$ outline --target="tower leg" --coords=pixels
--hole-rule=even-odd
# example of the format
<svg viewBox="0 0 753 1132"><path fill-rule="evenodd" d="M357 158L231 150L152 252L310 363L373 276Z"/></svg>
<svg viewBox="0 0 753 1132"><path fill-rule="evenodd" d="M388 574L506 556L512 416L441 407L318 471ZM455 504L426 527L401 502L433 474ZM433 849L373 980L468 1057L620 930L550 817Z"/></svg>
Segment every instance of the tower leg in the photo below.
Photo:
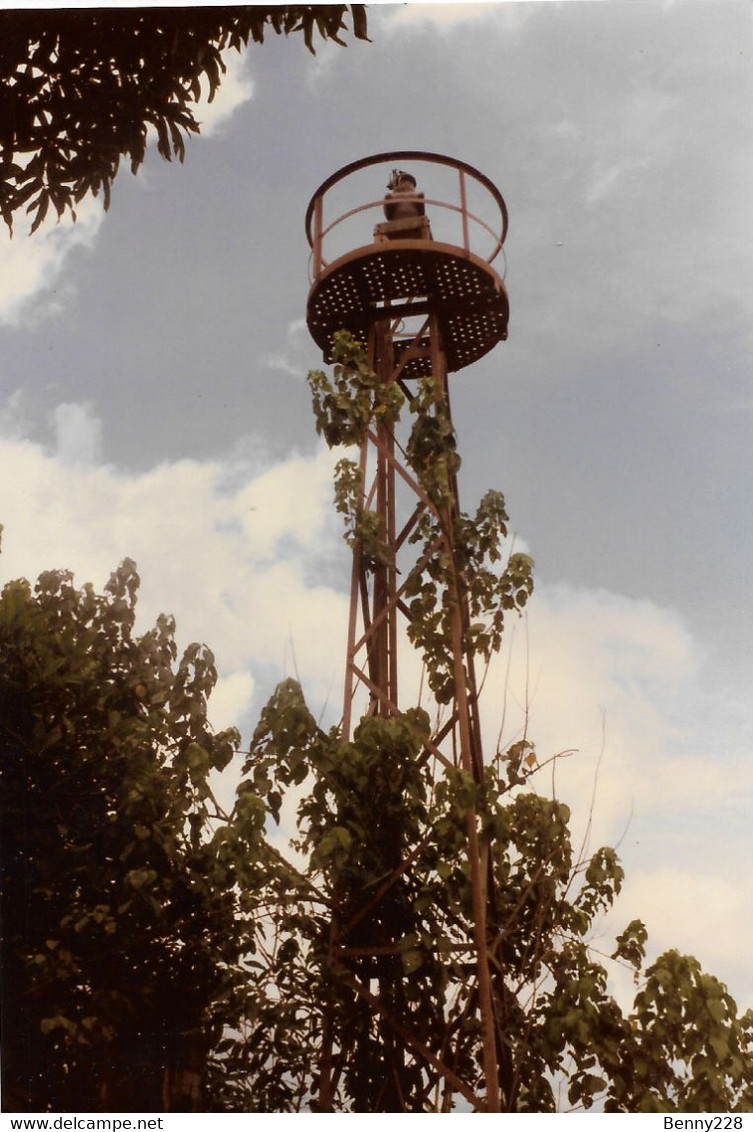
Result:
<svg viewBox="0 0 753 1132"><path fill-rule="evenodd" d="M368 714L386 718L397 714L399 701L398 660L398 621L410 612L402 599L402 587L416 564L409 561L398 572L397 558L404 556L410 524L428 507L434 514L440 534L431 553L444 555L451 564L449 586L453 697L451 717L435 738L432 753L451 736L455 762L478 782L483 781L484 769L474 658L467 641L470 618L465 583L456 561L455 524L460 513L455 469L448 468L448 493L439 511L414 477L390 424L379 421L364 439L360 457L361 481L360 517L369 516L380 535L382 550L377 556L366 553L360 539L356 539L353 556L343 728L343 737L351 738L356 695L366 693ZM468 850L474 925L471 947L475 954L477 998L481 1027L485 1096L478 1107L491 1112L501 1112L500 1073L502 1059L494 1008L487 921L494 903L488 839L478 828L477 816L473 811L468 818ZM447 420L450 412L446 365L437 318L430 315L408 349L429 357L437 394ZM404 1044L386 1017L380 1015L381 1057L390 1069L380 1101L380 1111L400 1111L399 1102L399 1080L405 1057ZM391 324L386 320L374 324L369 343L369 361L380 383L400 381L402 367ZM387 1016L400 1016L401 966L398 955L379 980L379 998ZM398 484L412 519L398 532ZM333 920L333 947L337 929Z"/></svg>

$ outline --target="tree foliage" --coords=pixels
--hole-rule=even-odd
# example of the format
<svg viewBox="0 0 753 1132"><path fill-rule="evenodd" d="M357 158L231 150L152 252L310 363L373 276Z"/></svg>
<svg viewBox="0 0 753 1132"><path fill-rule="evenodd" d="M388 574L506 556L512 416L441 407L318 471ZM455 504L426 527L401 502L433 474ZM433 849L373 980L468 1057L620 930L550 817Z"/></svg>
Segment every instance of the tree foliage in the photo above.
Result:
<svg viewBox="0 0 753 1132"><path fill-rule="evenodd" d="M246 912L234 885L239 872L250 890L264 816L241 799L229 820L218 814L208 780L231 761L239 739L233 731L213 733L206 720L206 700L217 676L211 652L194 644L177 663L172 620L162 616L154 629L137 638L132 634L138 576L128 560L112 576L103 596L74 587L69 573L43 573L33 593L25 581L8 583L0 596L0 753L2 757L2 923L3 1097L5 1106L29 1111L190 1108L204 1104L202 1085L207 1051L221 1037L227 1015L227 999L241 974L240 959L249 949Z"/></svg>
<svg viewBox="0 0 753 1132"><path fill-rule="evenodd" d="M42 223L51 205L59 217L72 212L85 196L102 192L106 209L109 205L111 186L123 158L135 173L145 158L149 129L156 131L158 151L164 159L185 158L185 138L200 131L195 109L203 88L211 102L226 70L222 53L229 49L242 50L251 41L262 44L266 31L286 35L299 31L312 52L317 36L343 45L349 14L355 38L366 39L366 19L364 5L266 6L134 9L36 10L0 12L0 211L10 229L15 214L22 208L33 217L32 231Z"/></svg>
<svg viewBox="0 0 753 1132"><path fill-rule="evenodd" d="M484 1108L468 840L471 815L488 846L488 939L503 1108L522 1113L600 1106L613 1112L753 1112L753 1011L740 1017L729 991L692 958L671 950L647 964L645 927L636 919L617 937L611 957L596 952L591 941L622 888L623 869L609 846L578 855L572 846L567 805L535 788L544 761L527 738L497 751L479 780L439 755L439 722L417 707L388 718L364 716L351 738L317 725L296 682L280 683L261 715L248 750L240 754L235 732L212 733L205 708L216 674L209 650L193 645L178 662L170 618L141 636L134 635L136 570L126 561L100 596L61 573L42 575L33 593L25 582L10 582L0 596L0 748L3 782L3 1006L7 1034L4 1065L5 1104L28 1110L205 1108L220 1111L451 1112L460 1106ZM499 647L504 619L522 609L531 591L531 560L504 556L505 501L491 492L472 518L455 514L458 559L474 609L467 644L482 659ZM343 337L334 378L312 374L319 424L329 439L357 441L381 414L404 411L405 403L379 389L357 343ZM456 456L435 392L428 383L413 396L408 459L425 492L441 501ZM443 618L452 571L441 564L417 569L414 599L406 607L442 713L447 647ZM353 463L344 456L334 489L350 543L379 538L351 506ZM211 776L227 766L238 778L233 811L224 815L213 798ZM611 964L630 970L636 986L632 1007L623 1009L609 987ZM418 531L417 563L432 531Z"/></svg>
<svg viewBox="0 0 753 1132"><path fill-rule="evenodd" d="M646 928L634 920L617 939L612 961L631 968L637 985L634 1006L626 1014L610 992L607 967L589 945L599 921L620 892L624 873L614 850L605 846L579 859L571 844L568 807L532 788L540 768L534 745L524 740L498 752L481 781L436 758L436 731L425 712L414 708L388 719L366 716L349 741L316 726L297 684L281 684L262 715L244 769L249 788L263 796L274 819L297 803L297 846L306 864L289 882L287 905L276 915L269 963L247 989L248 1032L226 1044L225 1087L241 1106L283 1112L321 1106L322 1058L330 1058L337 1089L324 1106L339 1111L450 1111L463 1099L475 1106L484 1089L473 950L474 917L467 850L471 815L479 822L489 847L491 907L488 926L495 1013L502 1053L498 1070L504 1109L525 1112L600 1105L610 1111L748 1111L753 1105L753 1012L739 1019L733 999L716 979L702 973L696 960L671 951L645 967ZM436 543L432 517L416 532L418 566L409 581L409 633L421 651L437 702L448 700L446 608L454 569L460 569L474 619L465 643L483 659L500 646L504 617L524 607L532 589L530 559L518 554L502 565L506 517L502 496L489 492L473 519L453 514L456 565L420 553ZM344 334L336 337L334 374L310 374L317 427L331 444L358 444L379 418L396 422L404 403L399 391L380 388L359 344ZM413 418L405 455L422 488L441 511L457 459L442 399L431 381L421 383L409 406ZM381 554L373 528L353 506L356 464L344 457L337 465L335 496L350 544L367 541L367 564ZM256 1072L282 1064L287 1068L260 1091Z"/></svg>
<svg viewBox="0 0 753 1132"><path fill-rule="evenodd" d="M613 850L603 847L580 861L572 852L568 807L534 791L530 744L516 744L494 762L481 789L460 770L435 773L423 757L429 719L415 710L389 720L365 717L349 744L318 729L294 681L280 685L257 726L245 772L275 811L309 783L298 809L298 845L309 863L305 875L291 876L286 906L276 914L274 943L260 977L246 986L246 1034L226 1041L222 1089L233 1105L258 1111L297 1111L316 1104L322 1034L331 1033L340 1072L335 1111L448 1111L481 1088L480 1037L473 993L472 914L466 852L469 806L479 812L491 839L496 915L492 927L495 1005L508 1056L500 1071L507 1111L543 1112L600 1105L612 1112L753 1110L753 1011L740 1018L728 990L693 959L671 950L646 967L644 925L634 920L619 937L611 960L632 968L636 986L634 1006L625 1013L609 991L607 965L588 942L620 891L624 874ZM403 1047L405 1065L395 1088L386 1073L388 1047L397 1043ZM332 916L340 921L338 954L329 947ZM373 993L374 980L381 979L392 995Z"/></svg>

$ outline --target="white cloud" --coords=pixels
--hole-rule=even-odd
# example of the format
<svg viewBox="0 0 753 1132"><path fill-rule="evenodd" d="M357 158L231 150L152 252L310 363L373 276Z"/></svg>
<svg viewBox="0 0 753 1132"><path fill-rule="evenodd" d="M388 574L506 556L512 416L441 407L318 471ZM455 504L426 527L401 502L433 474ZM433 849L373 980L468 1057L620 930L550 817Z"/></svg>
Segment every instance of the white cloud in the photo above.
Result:
<svg viewBox="0 0 753 1132"><path fill-rule="evenodd" d="M269 353L261 356L260 361L261 364L274 371L281 373L298 381L302 380L302 372L300 367L295 365L285 354L279 353Z"/></svg>
<svg viewBox="0 0 753 1132"><path fill-rule="evenodd" d="M164 463L142 474L128 475L96 462L97 424L84 406L68 405L57 408L57 450L53 456L40 445L16 437L0 440L0 517L6 528L0 568L4 577L24 575L33 579L42 569L73 568L78 582L91 581L100 588L118 562L128 555L136 560L143 582L140 600L141 625L145 627L162 611L176 615L181 645L199 639L214 649L222 677L233 678L220 693L231 723L239 719L239 698L260 684L263 694L281 676L293 674L295 664L310 688L313 703L327 699L340 660L339 649L329 647L343 637L345 618L345 597L317 580L333 555L344 552L337 523L330 517L332 457L324 447L311 458L294 457L259 474L243 463L183 461Z"/></svg>
<svg viewBox="0 0 753 1132"><path fill-rule="evenodd" d="M657 839L669 816L692 823L753 798L753 772L738 721L729 721L727 711L705 688L710 679L703 653L678 616L649 602L631 600L614 594L541 586L534 596L529 615L527 648L521 639L523 626L516 628L508 674L506 656L496 663L487 682L489 702L505 703L505 744L515 740L525 728L544 760L562 749L574 749L579 753L557 768L556 791L576 809L576 828L584 828L594 781L598 774L593 840L612 842L628 823ZM495 723L487 711L490 745Z"/></svg>
<svg viewBox="0 0 753 1132"><path fill-rule="evenodd" d="M221 132L237 109L253 97L254 85L248 73L248 57L233 50L227 50L222 57L226 70L221 79L221 83L212 101L208 102L208 84L202 78L203 97L196 110L196 116L201 128L201 136L207 137Z"/></svg>
<svg viewBox="0 0 753 1132"><path fill-rule="evenodd" d="M23 322L34 323L62 309L67 296L67 285L61 286L61 279L68 255L76 247L92 248L104 216L101 199L87 198L78 206L76 223L67 213L59 222L49 218L34 235L28 235L24 229L25 222L21 217L16 220L15 233L12 238L4 230L0 237L0 324L16 326Z"/></svg>
<svg viewBox="0 0 753 1132"><path fill-rule="evenodd" d="M52 213L32 236L28 232L30 224L23 213L16 218L13 237L4 226L0 235L0 325L34 324L60 312L67 304L72 289L63 276L67 261L73 248L92 248L104 218L102 198L89 196L76 206L76 221L67 213L58 221ZM227 70L212 102L206 101L206 83L204 100L198 104L197 113L203 138L221 132L236 110L253 96L253 83L247 72L247 58L229 50L223 57ZM143 183L147 174L142 168L140 176ZM156 138L156 131L150 131L150 140Z"/></svg>
<svg viewBox="0 0 753 1132"><path fill-rule="evenodd" d="M316 43L316 54L307 60L305 71L305 82L308 89L314 93L328 84L337 73L338 62L342 59L342 47L330 40L322 40Z"/></svg>
<svg viewBox="0 0 753 1132"><path fill-rule="evenodd" d="M698 956L709 971L719 974L747 1006L753 998L745 941L753 930L753 891L745 863L753 852L748 816L753 800L753 760L739 715L731 719L728 705L711 692L707 659L677 614L646 601L634 601L614 594L543 585L535 592L528 617L526 648L522 622L516 626L508 680L505 657L495 665L488 682L487 708L507 697L505 742L515 740L525 727L542 761L561 750L575 749L576 753L556 765L555 793L571 807L573 840L576 849L587 835L590 851L603 844L617 845L626 869L626 887L595 944L611 952L613 937L633 918L644 919L649 930L650 957L673 946ZM532 780L542 793L554 788L548 768ZM493 749L495 720L486 710L487 750ZM629 986L619 1000L627 1001Z"/></svg>
<svg viewBox="0 0 753 1132"><path fill-rule="evenodd" d="M276 372L282 373L300 383L307 369L306 359L310 357L310 348L307 324L305 319L295 319L290 322L286 329L286 341L284 350L278 352L263 354L259 360L261 364Z"/></svg>
<svg viewBox="0 0 753 1132"><path fill-rule="evenodd" d="M592 791L597 781L590 845L613 844L628 827L621 849L629 885L608 930L617 932L634 915L647 920L655 949L673 945L694 953L726 979L734 993L750 996L744 941L753 929L750 882L743 864L753 851L746 818L753 800L753 760L739 740L741 707L731 724L726 702L710 698L705 658L689 630L672 611L614 594L540 585L527 619L510 626L506 655L495 662L487 681L483 711L487 757L493 752L505 701L505 743L527 730L542 760L567 747L579 752L556 766L555 791L573 808L575 845L587 832ZM247 733L262 700L283 675L299 676L314 713L337 719L341 699L347 608L348 560L332 505L332 455L322 446L313 456L292 455L261 470L248 459L167 462L140 474L126 474L100 462L98 423L85 406L67 404L56 410L57 448L53 452L20 437L17 415L0 444L0 519L5 525L1 575L34 577L43 569L66 567L99 588L122 557L135 557L141 574L140 619L144 628L162 611L176 615L180 645L199 639L214 649L221 678L211 707L214 726L241 724ZM407 682L418 680L418 665L400 654ZM549 768L533 781L545 793L553 785Z"/></svg>
<svg viewBox="0 0 753 1132"><path fill-rule="evenodd" d="M248 671L236 671L219 679L210 697L208 714L212 726L218 729L240 725L252 699L255 683L252 673Z"/></svg>
<svg viewBox="0 0 753 1132"><path fill-rule="evenodd" d="M294 318L285 329L285 344L282 350L260 355L259 364L287 377L291 377L300 384L309 367L308 362L311 356L310 340L306 318Z"/></svg>
<svg viewBox="0 0 753 1132"><path fill-rule="evenodd" d="M101 457L102 452L101 431L101 421L93 415L89 406L77 403L62 403L55 408L54 417L57 444L56 455L63 464L95 464Z"/></svg>
<svg viewBox="0 0 753 1132"><path fill-rule="evenodd" d="M747 945L753 929L753 893L745 877L739 877L745 862L733 862L727 875L705 869L702 862L694 861L685 868L658 865L654 868L628 875L625 888L614 911L604 926L616 934L632 919L642 919L649 933L650 958L670 949L697 956L705 970L726 982L741 1013L753 1006L753 981L747 960Z"/></svg>
<svg viewBox="0 0 753 1132"><path fill-rule="evenodd" d="M26 396L24 390L18 389L8 396L5 404L0 406L0 437L11 439L21 439L26 433L29 427L26 411Z"/></svg>

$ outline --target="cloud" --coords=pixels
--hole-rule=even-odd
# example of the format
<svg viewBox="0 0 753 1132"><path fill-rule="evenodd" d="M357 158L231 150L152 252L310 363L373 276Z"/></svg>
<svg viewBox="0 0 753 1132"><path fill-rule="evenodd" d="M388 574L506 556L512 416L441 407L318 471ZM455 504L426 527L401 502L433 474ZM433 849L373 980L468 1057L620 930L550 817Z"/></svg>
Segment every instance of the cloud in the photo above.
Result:
<svg viewBox="0 0 753 1132"><path fill-rule="evenodd" d="M218 701L232 723L239 721L243 695L267 694L278 679L297 671L309 686L313 704L326 701L341 664L338 643L344 635L346 598L320 578L332 574L331 559L346 555L338 524L330 514L333 457L324 446L311 457L295 457L261 472L241 456L224 463L186 460L163 463L144 473L129 475L98 461L99 427L86 405L59 405L54 415L56 443L48 447L11 435L0 441L0 517L6 528L0 568L4 577L23 575L33 579L43 569L72 568L80 585L89 580L101 588L113 568L126 556L135 558L143 581L139 605L141 627L146 628L160 612L175 614L181 646L198 639L214 649L223 680Z"/></svg>
<svg viewBox="0 0 753 1132"><path fill-rule="evenodd" d="M750 705L731 704L711 691L707 659L685 623L671 610L616 594L540 584L526 618L509 624L504 655L495 661L487 677L482 711L487 758L493 754L501 726L504 746L525 732L535 741L540 762L569 747L578 752L536 775L532 783L544 794L552 790L572 807L574 844L589 836L591 849L620 840L628 878L625 898L603 931L618 932L633 915L647 920L655 950L673 945L697 954L744 997L751 995L744 945L753 926L749 878L741 864L753 854L748 816L753 799L753 762L741 734L753 732ZM60 404L53 417L55 437L47 446L24 438L17 413L6 414L6 434L0 437L0 520L6 525L0 568L4 579L57 567L74 569L79 584L90 580L99 588L123 556L135 558L142 578L139 624L146 629L163 610L177 617L179 646L199 639L214 649L221 677L210 708L214 726L241 725L247 739L262 703L278 680L287 675L300 678L314 714L334 723L341 701L347 612L348 556L332 506L333 454L323 447L260 466L247 453L212 461L170 460L143 472L128 474L102 462L98 422L87 405ZM419 664L405 649L400 653L406 682L418 682Z"/></svg>
<svg viewBox="0 0 753 1132"><path fill-rule="evenodd" d="M505 4L495 0L483 0L479 2L437 3L432 0L411 0L410 4L390 4L384 11L387 18L387 29L396 34L406 29L429 25L440 33L449 34L456 30L459 26L487 18L491 15L504 20L508 31L516 30L526 21L527 15L522 0L509 0Z"/></svg>
<svg viewBox="0 0 753 1132"><path fill-rule="evenodd" d="M748 284L751 267L750 249L738 236L744 226L753 177L753 161L748 144L728 144L735 130L734 112L709 114L705 83L722 80L710 69L701 73L700 82L689 84L678 63L647 74L638 70L631 80L634 89L618 104L592 108L584 118L585 127L574 145L581 173L578 193L587 205L581 237L584 247L601 254L601 287L622 319L631 306L645 323L659 312L665 320L690 324L731 317L743 333L747 333L753 311ZM705 157L691 166L687 155L697 150Z"/></svg>
<svg viewBox="0 0 753 1132"><path fill-rule="evenodd" d="M743 796L753 801L753 777L739 719L732 720L710 687L709 660L677 614L654 604L600 591L541 585L534 594L526 624L512 625L507 655L496 662L487 679L488 697L505 723L504 744L512 742L524 732L536 741L541 760L567 748L579 753L559 767L556 776L556 791L576 808L577 825L584 827L595 777L598 781L594 838L614 841L628 822L658 838L669 814L709 820L724 807L736 807ZM496 734L490 717L488 744Z"/></svg>
<svg viewBox="0 0 753 1132"><path fill-rule="evenodd" d="M683 106L680 97L662 90L658 85L648 83L633 92L612 112L617 118L611 129L605 129L600 114L593 123L593 130L586 143L592 157L591 175L584 188L585 201L592 206L620 189L617 205L624 208L628 187L624 184L628 175L666 167L669 155L674 153L678 123L682 120ZM641 180L636 180L629 186L635 194L641 191ZM559 136L568 139L573 136L559 130ZM653 184L650 176L646 183Z"/></svg>
<svg viewBox="0 0 753 1132"><path fill-rule="evenodd" d="M17 217L12 239L4 226L0 238L0 326L34 325L57 314L67 306L72 295L72 287L65 275L70 254L75 248L93 248L105 214L100 198L89 196L76 207L76 221L67 213L58 221L49 216L37 232L30 236L24 215ZM229 50L224 57L227 70L212 102L206 101L206 83L204 98L197 106L197 117L201 124L201 136L208 137L221 133L235 111L253 96L253 83L248 73L247 58ZM142 169L140 175L142 181L146 180L146 171ZM156 132L151 130L149 136L153 142Z"/></svg>
<svg viewBox="0 0 753 1132"><path fill-rule="evenodd" d="M633 918L643 919L649 930L650 957L672 947L697 955L708 970L720 975L747 1006L753 999L753 987L744 943L753 929L753 893L744 863L753 853L748 816L753 802L753 767L750 746L751 709L746 709L747 724L715 690L710 661L678 614L654 604L600 591L541 585L535 592L526 621L511 627L506 654L488 674L485 719L487 754L496 743L495 699L498 719L504 710L504 746L525 732L535 742L540 763L563 749L576 752L536 775L532 781L541 793L553 792L571 807L573 846L617 845L626 870L626 889L594 942L609 953L614 936Z"/></svg>
<svg viewBox="0 0 753 1132"><path fill-rule="evenodd" d="M286 339L284 351L262 354L259 360L263 366L292 378L299 383L303 381L308 368L307 361L310 357L310 349L307 325L305 319L295 319L290 322L286 329Z"/></svg>
<svg viewBox="0 0 753 1132"><path fill-rule="evenodd" d="M208 84L202 77L203 96L196 110L196 116L201 128L201 136L207 137L221 133L237 109L253 97L254 85L248 71L248 57L233 50L228 50L222 55L226 70L221 79L221 83L212 101L208 102Z"/></svg>
<svg viewBox="0 0 753 1132"><path fill-rule="evenodd" d="M24 390L18 389L7 397L6 403L0 406L0 437L8 439L20 439L29 432L30 424L26 410L26 396Z"/></svg>
<svg viewBox="0 0 753 1132"><path fill-rule="evenodd" d="M64 465L79 464L95 464L101 457L102 450L101 433L101 422L92 412L88 405L75 403L64 403L57 406L53 413L56 433L56 456Z"/></svg>
<svg viewBox="0 0 753 1132"><path fill-rule="evenodd" d="M65 305L70 293L70 283L60 284L69 254L76 248L92 248L105 214L99 199L89 197L78 206L76 223L67 213L58 223L49 218L33 236L23 233L23 220L17 218L15 235L11 238L4 230L0 237L0 324L15 326L25 323L33 324L60 311Z"/></svg>
<svg viewBox="0 0 753 1132"><path fill-rule="evenodd" d="M740 868L731 868L727 875L705 869L702 862L694 861L685 868L658 865L654 868L628 875L625 887L614 912L610 914L604 926L604 935L620 932L633 918L643 920L649 935L650 958L671 949L696 956L706 970L726 983L741 1013L753 1006L753 981L745 952L753 924L753 895L748 884L740 881Z"/></svg>
<svg viewBox="0 0 753 1132"><path fill-rule="evenodd" d="M646 162L632 159L624 159L612 164L606 165L600 161L596 163L592 180L586 191L586 202L590 205L597 203L612 193L621 183L629 173L640 170L646 167Z"/></svg>
<svg viewBox="0 0 753 1132"><path fill-rule="evenodd" d="M240 725L253 696L255 683L252 673L248 671L236 671L219 679L211 695L208 713L211 725L218 729Z"/></svg>

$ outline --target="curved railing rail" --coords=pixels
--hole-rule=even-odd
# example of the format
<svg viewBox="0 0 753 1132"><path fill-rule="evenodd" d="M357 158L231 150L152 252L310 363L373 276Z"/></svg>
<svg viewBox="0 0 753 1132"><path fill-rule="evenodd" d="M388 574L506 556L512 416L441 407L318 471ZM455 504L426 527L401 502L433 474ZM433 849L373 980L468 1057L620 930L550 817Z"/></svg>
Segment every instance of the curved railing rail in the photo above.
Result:
<svg viewBox="0 0 753 1132"><path fill-rule="evenodd" d="M425 205L460 214L462 229L462 248L471 253L470 234L470 221L479 226L491 235L493 242L492 252L485 258L485 262L492 263L500 252L507 234L508 220L506 205L500 192L490 180L469 164L443 155L421 151L394 151L374 155L346 165L323 182L314 194L307 208L305 223L307 239L312 250L311 265L313 279L317 280L328 265L323 252L324 239L336 228L355 215L373 209L383 209L384 198L358 205L337 217L324 227L323 203L326 193L335 185L364 168L389 162L419 162L443 165L458 172L459 203L417 196ZM499 229L467 209L467 179L475 181L491 196L500 214ZM412 200L411 196L402 196L404 202Z"/></svg>

